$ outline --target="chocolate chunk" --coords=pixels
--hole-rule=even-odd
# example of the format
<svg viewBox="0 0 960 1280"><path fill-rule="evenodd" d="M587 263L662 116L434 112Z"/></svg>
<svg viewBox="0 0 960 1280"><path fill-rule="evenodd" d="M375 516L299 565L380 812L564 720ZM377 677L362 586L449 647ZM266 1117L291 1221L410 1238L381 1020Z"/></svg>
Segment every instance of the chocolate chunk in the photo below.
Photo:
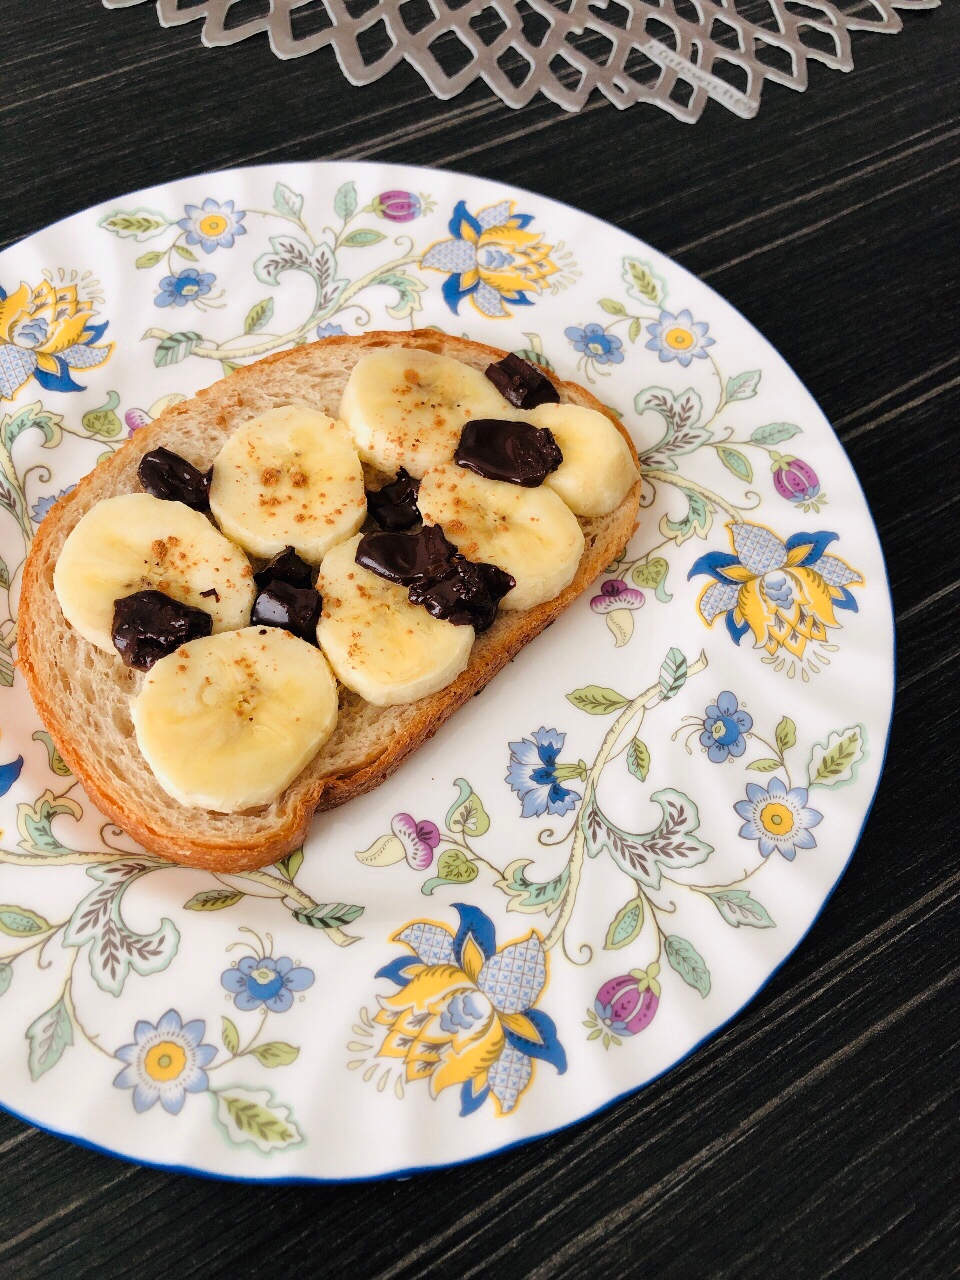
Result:
<svg viewBox="0 0 960 1280"><path fill-rule="evenodd" d="M264 567L254 574L254 580L257 586L261 590L278 580L299 588L307 588L311 586L312 578L311 566L298 555L292 546L288 546L269 561Z"/></svg>
<svg viewBox="0 0 960 1280"><path fill-rule="evenodd" d="M456 464L486 478L531 487L540 486L549 473L556 470L563 461L562 453L549 429L538 428L529 423L489 419L468 421L463 428L454 457Z"/></svg>
<svg viewBox="0 0 960 1280"><path fill-rule="evenodd" d="M407 586L421 579L436 577L450 567L457 553L456 548L448 542L439 526L425 526L416 534L374 532L363 535L356 551L356 563L386 579Z"/></svg>
<svg viewBox="0 0 960 1280"><path fill-rule="evenodd" d="M186 642L212 634L213 618L205 610L184 604L156 590L143 590L115 600L112 634L114 644L125 665L144 671L149 670L159 659L169 655Z"/></svg>
<svg viewBox="0 0 960 1280"><path fill-rule="evenodd" d="M156 498L181 502L198 511L209 510L209 493L212 476L212 468L204 474L185 459L163 446L145 454L140 461L137 474L142 487Z"/></svg>
<svg viewBox="0 0 960 1280"><path fill-rule="evenodd" d="M419 482L401 468L393 482L376 491L368 490L366 494L368 512L383 530L394 532L410 529L422 519L417 506Z"/></svg>
<svg viewBox="0 0 960 1280"><path fill-rule="evenodd" d="M517 408L528 410L547 403L559 403L559 395L552 381L534 365L513 354L509 354L501 360L487 367L485 375L510 404Z"/></svg>
<svg viewBox="0 0 960 1280"><path fill-rule="evenodd" d="M433 616L456 625L472 625L478 633L487 630L493 622L500 600L516 585L513 577L494 565L483 563L474 563L459 557L450 568L435 578L421 580L409 587L410 602L424 606Z"/></svg>
<svg viewBox="0 0 960 1280"><path fill-rule="evenodd" d="M311 587L299 588L277 578L261 591L255 600L251 616L251 625L262 625L286 629L294 635L316 645L317 641L316 630L322 608L322 599L318 591Z"/></svg>

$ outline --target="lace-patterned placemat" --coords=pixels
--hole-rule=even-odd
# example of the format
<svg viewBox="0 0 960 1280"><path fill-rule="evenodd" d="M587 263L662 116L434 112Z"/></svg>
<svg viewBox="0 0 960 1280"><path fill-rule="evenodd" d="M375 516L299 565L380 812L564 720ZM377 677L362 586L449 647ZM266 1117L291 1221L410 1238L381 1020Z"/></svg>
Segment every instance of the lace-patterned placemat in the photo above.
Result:
<svg viewBox="0 0 960 1280"><path fill-rule="evenodd" d="M156 0L161 25L172 26L203 19L202 40L208 46L227 45L266 30L275 55L291 59L331 44L345 77L355 86L374 82L403 59L415 67L438 98L451 99L480 77L509 107L523 107L539 92L569 111L581 110L595 89L621 109L638 102L654 103L685 122L697 121L710 97L746 119L758 113L763 82L768 79L804 91L811 59L843 71L852 69L851 33L863 29L896 34L903 26L897 10L937 8L940 0L622 0L384 0ZM107 8L127 7L145 0L102 0Z"/></svg>

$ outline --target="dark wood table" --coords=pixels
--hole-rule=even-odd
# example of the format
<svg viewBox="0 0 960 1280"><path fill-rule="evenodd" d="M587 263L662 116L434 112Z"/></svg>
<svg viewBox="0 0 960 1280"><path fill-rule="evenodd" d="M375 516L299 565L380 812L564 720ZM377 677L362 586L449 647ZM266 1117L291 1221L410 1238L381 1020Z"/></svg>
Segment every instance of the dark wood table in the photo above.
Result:
<svg viewBox="0 0 960 1280"><path fill-rule="evenodd" d="M420 1277L944 1277L956 1273L960 1192L957 1101L960 706L955 683L960 651L960 519L957 180L960 157L960 6L907 14L900 36L854 35L855 72L845 75L814 65L806 94L768 85L758 118L744 122L713 103L692 128L644 106L622 113L600 100L574 117L543 101L512 113L479 86L444 105L405 67L365 90L348 87L327 52L279 62L261 37L224 50L202 49L196 25L161 31L151 5L107 12L94 0L35 0L5 7L0 56L0 247L99 200L201 170L276 160L374 158L462 169L518 184L577 205L646 239L718 288L782 351L832 419L862 480L887 555L899 634L897 710L885 775L860 847L839 888L800 950L735 1022L665 1078L575 1129L479 1164L399 1182L339 1187L228 1185L139 1168L61 1142L0 1113L0 1275L26 1278L271 1276Z"/></svg>

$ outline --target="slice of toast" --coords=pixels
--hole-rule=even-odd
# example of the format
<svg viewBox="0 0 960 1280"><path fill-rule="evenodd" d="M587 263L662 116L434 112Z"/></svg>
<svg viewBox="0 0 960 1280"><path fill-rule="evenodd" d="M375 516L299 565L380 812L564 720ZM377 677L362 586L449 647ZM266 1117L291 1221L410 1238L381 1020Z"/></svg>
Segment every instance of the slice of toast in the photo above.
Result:
<svg viewBox="0 0 960 1280"><path fill-rule="evenodd" d="M128 703L144 678L115 655L99 650L80 636L63 618L53 587L54 568L66 537L85 513L101 500L140 489L136 471L142 455L163 444L206 471L233 430L272 407L298 402L335 417L345 384L357 359L375 348L403 346L433 351L482 369L505 353L481 344L428 330L408 333L376 332L356 337L335 337L279 353L238 370L191 399L172 406L81 481L73 492L56 503L41 525L25 564L19 614L18 663L41 717L66 761L99 809L148 849L180 863L220 871L236 871L268 865L302 843L314 811L335 807L377 786L590 584L622 549L635 529L639 500L639 480L613 514L581 521L586 547L574 581L555 599L523 612L500 611L491 629L477 637L467 669L444 690L409 705L380 708L341 688L339 721L335 733L309 765L271 804L249 812L224 814L182 806L161 788L137 746ZM585 388L553 378L562 400L607 412ZM626 431L611 418L631 446Z"/></svg>

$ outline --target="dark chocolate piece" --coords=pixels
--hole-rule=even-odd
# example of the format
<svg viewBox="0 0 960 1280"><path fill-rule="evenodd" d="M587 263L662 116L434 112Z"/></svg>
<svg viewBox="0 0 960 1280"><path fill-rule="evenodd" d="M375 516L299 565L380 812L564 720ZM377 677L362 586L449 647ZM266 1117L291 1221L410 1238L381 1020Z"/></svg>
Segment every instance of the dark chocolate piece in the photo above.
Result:
<svg viewBox="0 0 960 1280"><path fill-rule="evenodd" d="M184 604L157 590L143 590L115 600L112 634L114 644L125 665L147 671L158 661L189 641L211 635L213 619L205 610Z"/></svg>
<svg viewBox="0 0 960 1280"><path fill-rule="evenodd" d="M311 587L300 588L277 578L263 589L256 598L251 615L251 625L263 625L285 629L294 635L313 644L317 644L317 628L322 608L322 599L318 591Z"/></svg>
<svg viewBox="0 0 960 1280"><path fill-rule="evenodd" d="M299 588L309 588L312 583L312 567L298 555L292 546L288 546L269 561L264 567L254 574L254 581L261 591L272 583L278 580Z"/></svg>
<svg viewBox="0 0 960 1280"><path fill-rule="evenodd" d="M366 494L368 512L383 530L392 532L408 530L421 521L421 516L417 506L417 499L420 482L401 468L393 482L376 491L368 490Z"/></svg>
<svg viewBox="0 0 960 1280"><path fill-rule="evenodd" d="M515 586L514 578L496 566L484 563L474 563L459 557L450 568L435 578L424 579L410 586L408 594L412 603L419 604L435 617L448 621L455 625L471 625L479 633L488 629L494 620L500 600Z"/></svg>
<svg viewBox="0 0 960 1280"><path fill-rule="evenodd" d="M464 425L454 457L456 464L485 478L530 487L541 486L547 475L558 468L564 459L551 431L526 422L482 419L469 421Z"/></svg>
<svg viewBox="0 0 960 1280"><path fill-rule="evenodd" d="M517 408L529 410L547 403L559 403L560 397L552 381L534 365L513 354L509 354L498 362L487 367L485 375L510 404Z"/></svg>
<svg viewBox="0 0 960 1280"><path fill-rule="evenodd" d="M421 579L436 577L450 567L457 553L455 546L448 542L439 526L426 525L416 534L374 532L363 535L357 548L356 563L386 579L407 586Z"/></svg>
<svg viewBox="0 0 960 1280"><path fill-rule="evenodd" d="M144 454L138 466L138 478L142 488L158 499L181 502L198 511L209 510L209 494L212 470L202 473L185 459L168 449L161 447Z"/></svg>

